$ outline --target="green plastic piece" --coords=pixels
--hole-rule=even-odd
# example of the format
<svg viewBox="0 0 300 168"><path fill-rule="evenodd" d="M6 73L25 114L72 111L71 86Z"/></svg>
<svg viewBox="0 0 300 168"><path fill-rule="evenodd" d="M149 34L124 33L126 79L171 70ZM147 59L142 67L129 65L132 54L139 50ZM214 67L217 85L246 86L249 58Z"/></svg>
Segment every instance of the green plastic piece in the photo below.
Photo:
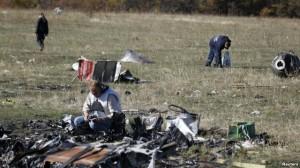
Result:
<svg viewBox="0 0 300 168"><path fill-rule="evenodd" d="M253 122L237 122L232 125L229 126L228 134L228 138L231 140L244 140L251 139L255 137L255 123Z"/></svg>

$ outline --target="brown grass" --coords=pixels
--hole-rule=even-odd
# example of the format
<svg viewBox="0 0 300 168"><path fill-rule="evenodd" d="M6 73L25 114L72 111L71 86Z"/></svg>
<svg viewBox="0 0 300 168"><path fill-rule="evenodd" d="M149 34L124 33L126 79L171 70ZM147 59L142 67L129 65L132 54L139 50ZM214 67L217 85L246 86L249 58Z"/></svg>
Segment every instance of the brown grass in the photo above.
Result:
<svg viewBox="0 0 300 168"><path fill-rule="evenodd" d="M275 158L274 153L279 152L278 157L282 158L299 153L300 146L299 139L300 120L299 111L300 99L299 78L281 79L273 75L270 68L271 61L279 51L293 49L299 56L300 50L300 19L285 19L246 17L226 17L195 15L172 15L109 13L97 13L90 19L87 14L70 11L65 11L62 16L57 16L51 11L45 11L49 22L50 32L49 36L46 40L46 47L44 52L39 53L34 34L35 22L40 11L8 10L6 14L2 10L0 14L0 84L0 112L2 121L8 120L36 118L59 118L65 113L80 114L81 107L87 92L85 85L77 80L71 82L75 73L69 70L71 65L82 55L94 60L103 59L117 60L122 56L125 50L130 48L143 54L157 63L150 65L123 64L123 67L130 69L135 76L152 81L152 83L138 85L116 84L111 84L121 95L123 109L148 109L153 108L166 109L168 104L176 104L182 106L191 111L201 113L201 127L207 127L218 126L226 128L234 121L255 121L257 133L266 132L273 136L273 140L279 142L279 146L265 148L260 154L266 158ZM207 55L209 38L216 34L228 34L232 40L231 52L233 61L233 69L221 69L207 68L203 66ZM42 86L60 86L60 89L50 90ZM255 110L260 111L260 115L256 116L249 114ZM125 91L130 91L132 95L125 95ZM67 85L71 85L71 89L64 89ZM14 103L9 103L7 99L11 99Z"/></svg>

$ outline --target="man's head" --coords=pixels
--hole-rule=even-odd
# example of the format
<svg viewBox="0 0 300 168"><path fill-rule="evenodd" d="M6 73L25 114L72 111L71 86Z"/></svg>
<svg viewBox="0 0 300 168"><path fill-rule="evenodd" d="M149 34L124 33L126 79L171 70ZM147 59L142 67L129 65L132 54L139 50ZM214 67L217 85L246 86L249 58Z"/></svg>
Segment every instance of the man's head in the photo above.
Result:
<svg viewBox="0 0 300 168"><path fill-rule="evenodd" d="M93 80L91 82L90 80L89 86L90 92L95 96L100 96L100 95L102 92L103 91L108 87L99 81Z"/></svg>
<svg viewBox="0 0 300 168"><path fill-rule="evenodd" d="M231 40L229 40L225 42L225 47L224 45L225 49L229 49L229 48L231 45Z"/></svg>
<svg viewBox="0 0 300 168"><path fill-rule="evenodd" d="M39 16L39 18L45 18L45 16L43 12L41 12Z"/></svg>

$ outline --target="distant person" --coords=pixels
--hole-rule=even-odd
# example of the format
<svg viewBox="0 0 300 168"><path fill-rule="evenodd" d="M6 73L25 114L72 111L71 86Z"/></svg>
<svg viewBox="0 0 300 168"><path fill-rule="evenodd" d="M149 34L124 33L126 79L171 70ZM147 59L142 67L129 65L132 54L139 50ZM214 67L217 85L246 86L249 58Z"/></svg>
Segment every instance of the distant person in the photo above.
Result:
<svg viewBox="0 0 300 168"><path fill-rule="evenodd" d="M211 66L212 61L215 60L214 65L214 67L219 67L223 68L222 61L221 53L224 48L228 50L231 45L231 41L228 36L222 35L219 35L212 37L209 42L209 46L210 50L208 56L205 66Z"/></svg>
<svg viewBox="0 0 300 168"><path fill-rule="evenodd" d="M120 100L120 99L117 93L112 89L98 81L92 81L90 82L89 87L90 92L89 92L88 96L87 96L82 109L83 115L75 118L74 120L74 124L77 130L78 129L82 129L87 128L87 126L91 129L95 131L106 131L111 128L112 124L112 118L114 115L114 113L122 113L121 109Z"/></svg>
<svg viewBox="0 0 300 168"><path fill-rule="evenodd" d="M45 38L48 34L48 22L44 14L45 13L41 13L37 22L36 29L35 34L36 32L37 41L40 47L40 51L43 51L44 47L44 40Z"/></svg>

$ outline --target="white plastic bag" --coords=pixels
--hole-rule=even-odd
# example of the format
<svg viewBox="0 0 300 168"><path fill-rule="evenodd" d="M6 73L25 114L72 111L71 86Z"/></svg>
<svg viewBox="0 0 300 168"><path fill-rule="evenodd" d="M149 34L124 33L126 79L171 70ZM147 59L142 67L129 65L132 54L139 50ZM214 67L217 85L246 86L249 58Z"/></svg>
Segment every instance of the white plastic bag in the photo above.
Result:
<svg viewBox="0 0 300 168"><path fill-rule="evenodd" d="M228 50L224 51L224 53L222 59L222 63L223 67L231 67L231 56Z"/></svg>

